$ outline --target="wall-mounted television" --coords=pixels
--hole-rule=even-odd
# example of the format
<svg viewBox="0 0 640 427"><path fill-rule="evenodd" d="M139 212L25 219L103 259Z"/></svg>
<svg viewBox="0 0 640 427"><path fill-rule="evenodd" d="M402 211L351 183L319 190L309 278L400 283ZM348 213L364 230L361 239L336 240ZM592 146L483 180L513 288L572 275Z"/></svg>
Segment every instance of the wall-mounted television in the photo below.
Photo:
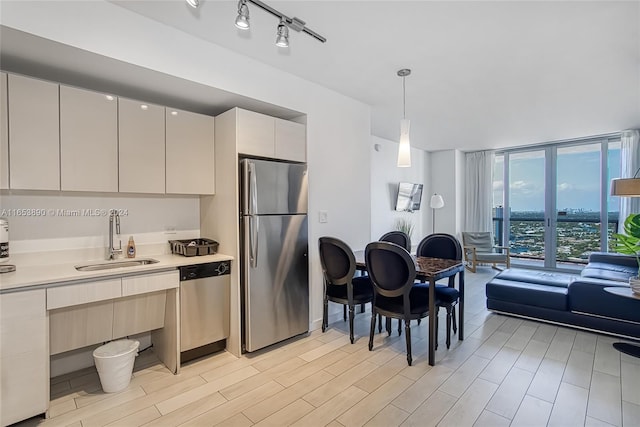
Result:
<svg viewBox="0 0 640 427"><path fill-rule="evenodd" d="M405 211L412 212L420 209L423 188L423 184L419 184L404 182L400 182L398 186L398 191L396 201L396 211Z"/></svg>

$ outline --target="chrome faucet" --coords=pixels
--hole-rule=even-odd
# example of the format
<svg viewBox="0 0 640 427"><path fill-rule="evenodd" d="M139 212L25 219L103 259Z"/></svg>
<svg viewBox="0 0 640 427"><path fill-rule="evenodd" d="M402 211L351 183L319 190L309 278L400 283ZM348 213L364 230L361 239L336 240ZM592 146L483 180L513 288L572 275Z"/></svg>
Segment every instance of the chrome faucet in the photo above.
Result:
<svg viewBox="0 0 640 427"><path fill-rule="evenodd" d="M116 255L122 254L121 239L119 242L119 248L115 248L113 240L114 224L114 218L115 220L115 233L120 236L120 218L117 210L111 210L109 217L109 244L107 256L107 260L112 260L116 258Z"/></svg>

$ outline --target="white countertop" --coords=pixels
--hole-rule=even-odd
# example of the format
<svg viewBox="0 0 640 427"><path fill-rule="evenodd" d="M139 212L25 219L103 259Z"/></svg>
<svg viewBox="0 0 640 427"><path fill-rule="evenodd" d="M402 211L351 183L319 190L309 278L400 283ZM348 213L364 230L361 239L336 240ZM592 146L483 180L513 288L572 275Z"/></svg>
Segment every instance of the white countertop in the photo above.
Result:
<svg viewBox="0 0 640 427"><path fill-rule="evenodd" d="M85 261L70 263L66 263L42 265L22 265L16 264L16 271L0 274L0 291L15 290L21 288L81 280L88 280L136 274L143 272L147 273L157 271L173 269L184 266L220 261L233 260L234 257L218 253L213 255L187 257L179 255L167 254L140 256L132 259L126 258L118 258L115 262L146 258L152 258L159 261L158 263L129 267L124 267L93 271L79 271L75 270L76 265L92 263ZM95 260L94 263L106 263L106 260Z"/></svg>

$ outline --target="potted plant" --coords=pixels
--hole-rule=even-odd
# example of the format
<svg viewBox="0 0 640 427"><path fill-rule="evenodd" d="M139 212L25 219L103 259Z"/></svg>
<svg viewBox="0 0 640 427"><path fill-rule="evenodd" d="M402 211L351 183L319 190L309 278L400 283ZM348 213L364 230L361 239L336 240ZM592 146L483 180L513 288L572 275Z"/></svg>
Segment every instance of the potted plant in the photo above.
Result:
<svg viewBox="0 0 640 427"><path fill-rule="evenodd" d="M411 238L414 226L411 220L403 218L398 218L396 221L396 229L399 231L403 232L409 236Z"/></svg>
<svg viewBox="0 0 640 427"><path fill-rule="evenodd" d="M615 250L620 253L635 256L639 270L640 268L640 214L631 214L625 219L623 228L625 232L622 234L616 233L611 236L615 239L614 246ZM629 284L634 292L640 292L640 280L637 271L635 276L630 277Z"/></svg>

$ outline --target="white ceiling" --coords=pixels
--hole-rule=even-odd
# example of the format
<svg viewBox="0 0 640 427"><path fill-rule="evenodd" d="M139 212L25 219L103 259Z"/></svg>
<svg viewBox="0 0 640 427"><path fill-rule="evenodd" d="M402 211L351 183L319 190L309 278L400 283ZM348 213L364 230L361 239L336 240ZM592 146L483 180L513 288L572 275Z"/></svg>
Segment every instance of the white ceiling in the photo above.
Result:
<svg viewBox="0 0 640 427"><path fill-rule="evenodd" d="M640 1L369 1L265 1L289 17L296 16L307 22L308 27L328 38L324 44L305 34L291 31L289 50L274 46L277 18L250 4L251 31L235 29L236 1L201 0L199 9L190 8L184 0L125 0L111 3L337 91L372 106L372 134L397 141L402 113L402 79L395 74L399 68L412 68L412 74L406 79L407 117L411 119L411 144L429 151L457 148L465 151L525 145L610 133L630 128L640 128ZM2 69L13 71L101 90L109 90L152 102L216 114L236 105L290 119L299 113L120 62L0 26Z"/></svg>

